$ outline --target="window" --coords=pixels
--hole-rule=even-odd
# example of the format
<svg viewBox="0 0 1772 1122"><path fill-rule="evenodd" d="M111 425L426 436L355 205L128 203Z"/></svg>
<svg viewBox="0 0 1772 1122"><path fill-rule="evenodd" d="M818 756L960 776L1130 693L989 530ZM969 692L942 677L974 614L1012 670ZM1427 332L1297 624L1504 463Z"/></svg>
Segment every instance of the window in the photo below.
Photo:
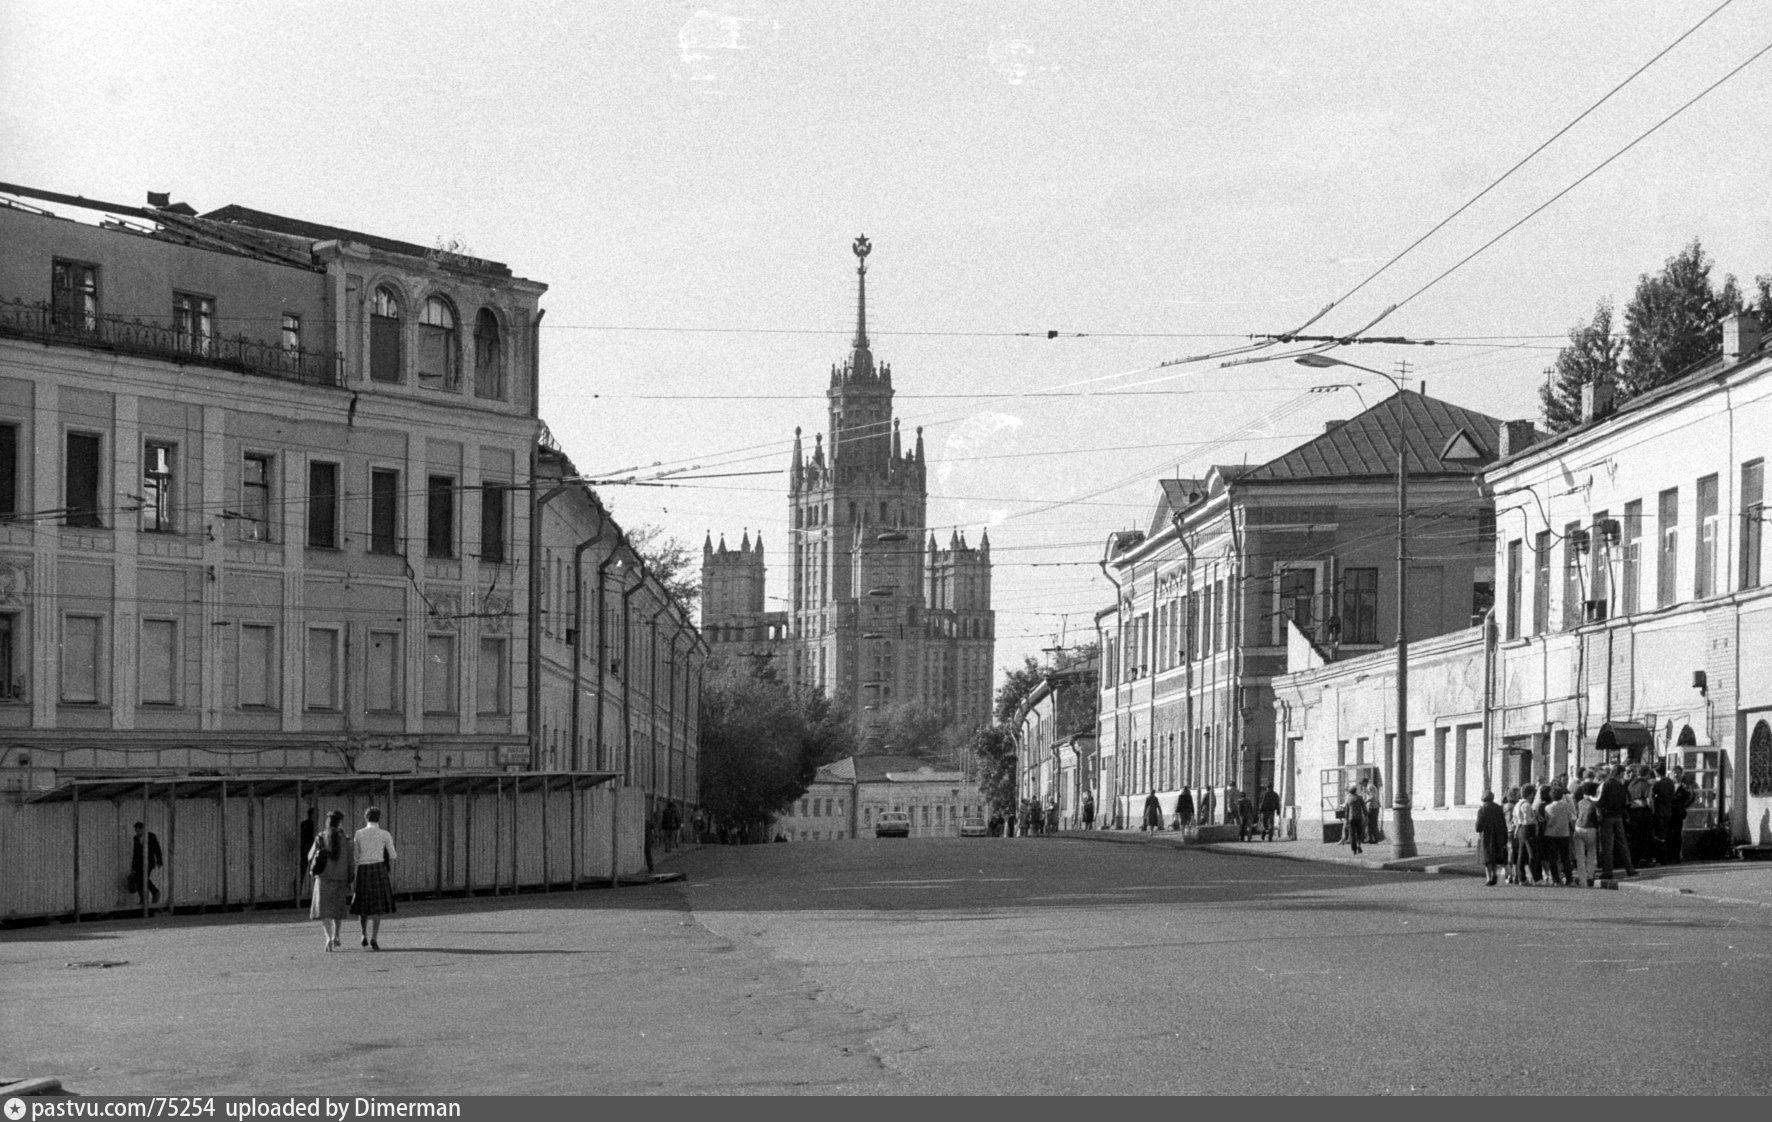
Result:
<svg viewBox="0 0 1772 1122"><path fill-rule="evenodd" d="M56 259L52 268L51 330L60 334L92 334L98 331L98 300L97 267L90 264Z"/></svg>
<svg viewBox="0 0 1772 1122"><path fill-rule="evenodd" d="M1549 630L1551 534L1548 530L1536 535L1534 543L1535 561L1535 576L1533 626L1532 634L1544 634Z"/></svg>
<svg viewBox="0 0 1772 1122"><path fill-rule="evenodd" d="M454 524L455 484L454 476L430 475L427 482L427 556L434 558L451 558L455 556L454 548L455 530Z"/></svg>
<svg viewBox="0 0 1772 1122"><path fill-rule="evenodd" d="M240 629L238 669L238 705L242 708L275 708L278 703L278 654L275 642L275 629L271 625L243 623Z"/></svg>
<svg viewBox="0 0 1772 1122"><path fill-rule="evenodd" d="M18 512L18 426L0 423L0 520L12 519Z"/></svg>
<svg viewBox="0 0 1772 1122"><path fill-rule="evenodd" d="M313 461L309 466L308 524L307 543L308 548L335 549L339 548L338 525L338 480L339 466L335 463Z"/></svg>
<svg viewBox="0 0 1772 1122"><path fill-rule="evenodd" d="M1762 581L1762 545L1767 513L1764 501L1764 460L1755 460L1743 465L1741 472L1741 504L1740 589L1758 588ZM4 471L5 450L0 446L0 471ZM0 480L0 502L4 502L6 489ZM4 441L4 433L0 431L0 441Z"/></svg>
<svg viewBox="0 0 1772 1122"><path fill-rule="evenodd" d="M403 708L401 633L394 631L371 631L368 636L368 655L366 661L366 709L372 712L397 712Z"/></svg>
<svg viewBox="0 0 1772 1122"><path fill-rule="evenodd" d="M456 318L453 310L443 298L433 296L426 300L421 310L417 359L417 372L421 381L441 382L444 388L452 390L457 388L459 380L459 356L456 335Z"/></svg>
<svg viewBox="0 0 1772 1122"><path fill-rule="evenodd" d="M100 644L102 629L102 617L70 614L63 617L60 658L61 670L60 701L73 704L97 704L101 699L103 681Z"/></svg>
<svg viewBox="0 0 1772 1122"><path fill-rule="evenodd" d="M207 356L213 353L215 340L214 313L214 298L184 293L174 293L174 315L178 349L191 354Z"/></svg>
<svg viewBox="0 0 1772 1122"><path fill-rule="evenodd" d="M101 439L97 434L69 432L66 439L64 523L69 526L94 528L103 526L100 507Z"/></svg>
<svg viewBox="0 0 1772 1122"><path fill-rule="evenodd" d="M1470 749L1470 742L1474 736L1481 736L1481 725L1459 726L1456 732L1455 757L1453 768L1453 806L1467 806L1467 773Z"/></svg>
<svg viewBox="0 0 1772 1122"><path fill-rule="evenodd" d="M1590 560L1588 578L1587 600L1598 604L1603 617L1609 614L1610 583L1609 560L1612 552L1611 543L1605 528L1610 519L1607 511L1602 510L1593 516L1588 551Z"/></svg>
<svg viewBox="0 0 1772 1122"><path fill-rule="evenodd" d="M491 309L483 308L477 313L474 336L475 366L475 393L477 397L489 399L502 399L504 395L504 360L501 337L497 319Z"/></svg>
<svg viewBox="0 0 1772 1122"><path fill-rule="evenodd" d="M1695 599L1707 598L1717 593L1716 562L1718 549L1719 479L1715 474L1699 479L1696 486L1697 526L1695 560L1696 568L1694 586Z"/></svg>
<svg viewBox="0 0 1772 1122"><path fill-rule="evenodd" d="M504 563L507 559L506 552L507 488L503 483L483 483L481 489L480 557L483 562Z"/></svg>
<svg viewBox="0 0 1772 1122"><path fill-rule="evenodd" d="M24 679L25 662L21 661L18 647L19 631L17 613L0 614L0 702L25 700Z"/></svg>
<svg viewBox="0 0 1772 1122"><path fill-rule="evenodd" d="M372 469L370 475L370 552L382 554L394 554L399 552L399 471L392 469Z"/></svg>
<svg viewBox="0 0 1772 1122"><path fill-rule="evenodd" d="M1314 635L1314 601L1317 575L1315 569L1294 568L1281 570L1279 585L1279 616L1281 621L1290 619L1307 635ZM1282 621L1275 631L1276 643L1285 644L1286 632ZM1215 604L1213 613L1216 620L1217 612Z"/></svg>
<svg viewBox="0 0 1772 1122"><path fill-rule="evenodd" d="M143 619L140 626L139 677L140 702L144 705L175 705L178 701L177 631L175 621L160 619Z"/></svg>
<svg viewBox="0 0 1772 1122"><path fill-rule="evenodd" d="M1668 606L1677 600L1678 525L1678 488L1673 488L1659 493L1659 536L1657 606Z"/></svg>
<svg viewBox="0 0 1772 1122"><path fill-rule="evenodd" d="M1643 519L1641 499L1626 503L1621 529L1623 543L1620 579L1620 611L1627 615L1635 614L1640 608Z"/></svg>
<svg viewBox="0 0 1772 1122"><path fill-rule="evenodd" d="M297 314L285 312L281 317L281 346L284 351L290 352L299 351L301 344L301 317Z"/></svg>
<svg viewBox="0 0 1772 1122"><path fill-rule="evenodd" d="M370 378L375 381L395 383L402 381L404 365L402 311L400 300L391 288L384 286L374 289L370 322Z"/></svg>
<svg viewBox="0 0 1772 1122"><path fill-rule="evenodd" d="M243 456L242 465L241 508L239 512L240 540L265 542L272 540L271 527L271 495L272 457L262 454L248 453Z"/></svg>
<svg viewBox="0 0 1772 1122"><path fill-rule="evenodd" d="M168 533L175 530L173 518L175 446L166 442L150 440L144 443L143 460L143 475L140 517L140 528L146 532Z"/></svg>
<svg viewBox="0 0 1772 1122"><path fill-rule="evenodd" d="M1450 730L1443 728L1435 730L1433 769L1433 807L1445 807L1447 803L1447 754L1449 734Z"/></svg>
<svg viewBox="0 0 1772 1122"><path fill-rule="evenodd" d="M1509 542L1507 549L1507 600L1505 610L1505 637L1510 640L1519 638L1521 633L1523 578L1523 543L1520 539Z"/></svg>
<svg viewBox="0 0 1772 1122"><path fill-rule="evenodd" d="M310 627L307 632L307 644L305 664L305 708L309 710L337 710L339 706L339 630L328 627Z"/></svg>
<svg viewBox="0 0 1772 1122"><path fill-rule="evenodd" d="M1350 644L1374 644L1378 642L1377 610L1378 588L1378 570L1374 568L1349 568L1343 571L1341 613L1341 641Z"/></svg>
<svg viewBox="0 0 1772 1122"><path fill-rule="evenodd" d="M1571 630L1580 626L1584 619L1584 581L1588 555L1587 536L1580 522L1567 523L1563 533L1564 558L1562 630Z"/></svg>
<svg viewBox="0 0 1772 1122"><path fill-rule="evenodd" d="M447 634L431 634L426 638L426 662L424 676L424 706L426 714L453 714L456 710L455 636Z"/></svg>
<svg viewBox="0 0 1772 1122"><path fill-rule="evenodd" d="M501 637L481 637L479 644L479 657L477 665L477 714L485 716L506 715L509 711L507 640Z"/></svg>

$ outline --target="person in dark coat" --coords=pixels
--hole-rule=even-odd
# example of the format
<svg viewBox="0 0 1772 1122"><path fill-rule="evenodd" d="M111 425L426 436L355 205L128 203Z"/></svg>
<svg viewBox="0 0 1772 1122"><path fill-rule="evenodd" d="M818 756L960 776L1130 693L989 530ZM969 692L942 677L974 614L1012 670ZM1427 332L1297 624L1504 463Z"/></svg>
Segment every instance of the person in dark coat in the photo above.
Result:
<svg viewBox="0 0 1772 1122"><path fill-rule="evenodd" d="M1198 804L1198 820L1201 825L1211 825L1216 806L1216 796L1214 791L1210 786L1202 789Z"/></svg>
<svg viewBox="0 0 1772 1122"><path fill-rule="evenodd" d="M1085 793L1082 803L1081 814L1082 825L1084 830L1092 830L1095 818L1095 805L1092 793Z"/></svg>
<svg viewBox="0 0 1772 1122"><path fill-rule="evenodd" d="M1677 854L1670 856L1670 850L1677 850L1680 839L1672 827L1676 786L1674 782L1668 775L1668 765L1664 761L1654 767L1655 778L1651 790L1654 837L1658 848L1658 858L1664 865L1678 861Z"/></svg>
<svg viewBox="0 0 1772 1122"><path fill-rule="evenodd" d="M1616 864L1623 863L1627 876L1636 876L1636 868L1627 834L1629 803L1628 789L1619 774L1621 767L1617 770L1608 769L1600 785L1598 800L1599 819L1598 832L1599 875L1602 880L1612 880Z"/></svg>
<svg viewBox="0 0 1772 1122"><path fill-rule="evenodd" d="M1184 785L1177 801L1176 817L1179 826L1184 828L1193 824L1195 808L1193 796L1189 787Z"/></svg>
<svg viewBox="0 0 1772 1122"><path fill-rule="evenodd" d="M1670 778L1674 786L1670 824L1670 839L1667 850L1668 863L1681 863L1685 820L1690 807L1696 799L1696 794L1691 785L1690 780L1681 766L1675 765L1671 770Z"/></svg>
<svg viewBox="0 0 1772 1122"><path fill-rule="evenodd" d="M1239 828L1239 836L1242 841L1249 841L1255 830L1255 805L1248 792L1239 792L1237 799L1236 811Z"/></svg>
<svg viewBox="0 0 1772 1122"><path fill-rule="evenodd" d="M1280 797L1270 784L1264 784L1260 798L1259 809L1262 839L1266 841L1275 841L1277 820L1282 808Z"/></svg>
<svg viewBox="0 0 1772 1122"><path fill-rule="evenodd" d="M1162 815L1160 801L1153 790L1148 794L1144 804L1144 820L1142 829L1149 831L1162 831Z"/></svg>
<svg viewBox="0 0 1772 1122"><path fill-rule="evenodd" d="M130 894L141 897L144 891L150 895L150 902L157 905L161 893L152 878L154 872L164 865L161 843L156 833L147 831L143 822L137 821L134 825L133 852L127 889Z"/></svg>
<svg viewBox="0 0 1772 1122"><path fill-rule="evenodd" d="M1491 886L1498 884L1497 873L1498 867L1507 865L1509 856L1509 832L1506 814L1496 802L1493 791L1484 791L1476 820L1476 832L1478 836L1480 856L1486 872L1485 884Z"/></svg>
<svg viewBox="0 0 1772 1122"><path fill-rule="evenodd" d="M1365 824L1366 804L1357 786L1350 786L1344 806L1344 825L1343 834L1350 844L1352 853L1362 853L1362 841L1365 835Z"/></svg>

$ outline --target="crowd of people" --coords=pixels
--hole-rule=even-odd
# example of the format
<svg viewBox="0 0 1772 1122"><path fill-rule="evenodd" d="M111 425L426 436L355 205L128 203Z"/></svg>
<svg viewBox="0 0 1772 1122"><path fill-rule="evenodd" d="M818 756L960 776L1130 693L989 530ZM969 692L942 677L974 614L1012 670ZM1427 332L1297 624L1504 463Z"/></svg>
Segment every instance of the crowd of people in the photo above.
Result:
<svg viewBox="0 0 1772 1122"><path fill-rule="evenodd" d="M1636 876L1638 867L1680 863L1684 820L1697 795L1690 778L1681 767L1664 764L1623 764L1583 769L1573 783L1561 774L1542 786L1528 783L1510 789L1498 804L1493 792L1484 792L1475 825L1488 885L1499 884L1498 869L1505 867L1506 884L1593 887L1597 880L1611 880L1621 864L1626 876Z"/></svg>

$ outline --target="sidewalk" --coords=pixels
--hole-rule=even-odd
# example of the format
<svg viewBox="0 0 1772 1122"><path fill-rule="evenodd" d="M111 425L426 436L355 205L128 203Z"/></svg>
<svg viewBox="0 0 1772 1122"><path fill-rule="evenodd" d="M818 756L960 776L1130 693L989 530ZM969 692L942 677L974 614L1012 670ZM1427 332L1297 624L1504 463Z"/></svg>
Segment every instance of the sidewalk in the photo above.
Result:
<svg viewBox="0 0 1772 1122"><path fill-rule="evenodd" d="M1148 833L1132 830L1100 830L1092 831L1061 831L1055 836L1066 839L1111 843L1153 845L1209 852L1346 865L1376 870L1479 877L1485 873L1472 848L1419 844L1417 857L1399 860L1390 858L1386 842L1368 846L1363 855L1353 855L1342 846L1310 840L1187 843L1178 832ZM1641 870L1638 876L1601 882L1603 888L1689 896L1710 902L1772 908L1772 862L1750 862L1733 860L1664 866Z"/></svg>

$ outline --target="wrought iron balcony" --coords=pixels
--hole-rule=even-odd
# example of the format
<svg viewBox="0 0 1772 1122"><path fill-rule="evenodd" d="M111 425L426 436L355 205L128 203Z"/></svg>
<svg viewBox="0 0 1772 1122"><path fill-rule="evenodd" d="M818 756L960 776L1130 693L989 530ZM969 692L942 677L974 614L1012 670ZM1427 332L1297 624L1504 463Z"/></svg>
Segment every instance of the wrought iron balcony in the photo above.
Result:
<svg viewBox="0 0 1772 1122"><path fill-rule="evenodd" d="M222 369L311 385L343 386L343 357L337 353L308 350L239 336L233 338L196 333L187 327L90 313L20 300L0 300L0 337L25 339L52 345L73 346Z"/></svg>

